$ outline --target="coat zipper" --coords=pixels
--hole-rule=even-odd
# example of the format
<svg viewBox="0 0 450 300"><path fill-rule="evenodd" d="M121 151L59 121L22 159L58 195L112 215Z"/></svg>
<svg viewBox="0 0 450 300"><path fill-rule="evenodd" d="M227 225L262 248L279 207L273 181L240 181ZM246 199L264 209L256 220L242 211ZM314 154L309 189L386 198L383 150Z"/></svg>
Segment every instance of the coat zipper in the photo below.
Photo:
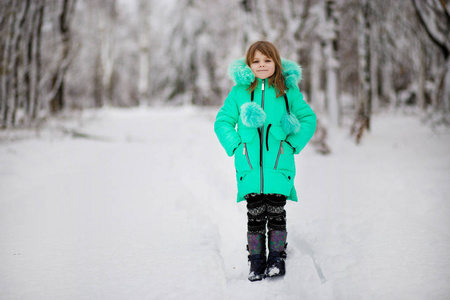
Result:
<svg viewBox="0 0 450 300"><path fill-rule="evenodd" d="M246 157L249 165L251 169L252 170L253 170L248 154L246 143L244 143L244 153L243 153Z"/></svg>
<svg viewBox="0 0 450 300"><path fill-rule="evenodd" d="M278 163L280 155L281 154L283 154L283 141L280 142L280 147L278 153L275 164L274 169L275 171L277 168Z"/></svg>
<svg viewBox="0 0 450 300"><path fill-rule="evenodd" d="M261 194L263 194L264 190L264 185L263 166L263 161L264 133L264 126L263 124L261 128L260 145L260 159L261 179ZM264 111L264 97L265 83L265 79L262 80L262 85L261 89L262 91L262 95L261 106Z"/></svg>

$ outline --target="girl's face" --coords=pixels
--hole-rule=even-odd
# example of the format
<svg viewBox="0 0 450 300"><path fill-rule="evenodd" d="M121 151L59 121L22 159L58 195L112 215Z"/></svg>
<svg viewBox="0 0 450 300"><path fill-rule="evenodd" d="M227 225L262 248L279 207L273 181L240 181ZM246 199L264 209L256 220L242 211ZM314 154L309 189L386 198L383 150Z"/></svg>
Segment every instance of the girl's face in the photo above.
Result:
<svg viewBox="0 0 450 300"><path fill-rule="evenodd" d="M255 53L253 60L250 65L251 69L257 78L261 79L265 79L270 77L274 74L275 70L275 65L274 61L257 50Z"/></svg>

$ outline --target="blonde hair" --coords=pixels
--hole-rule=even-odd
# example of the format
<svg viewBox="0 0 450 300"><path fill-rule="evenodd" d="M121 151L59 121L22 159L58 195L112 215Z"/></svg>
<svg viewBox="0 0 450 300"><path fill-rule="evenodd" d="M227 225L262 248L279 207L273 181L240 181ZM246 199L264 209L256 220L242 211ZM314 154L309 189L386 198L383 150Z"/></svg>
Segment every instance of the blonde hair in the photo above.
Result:
<svg viewBox="0 0 450 300"><path fill-rule="evenodd" d="M281 59L278 51L276 47L271 43L267 41L259 41L252 44L247 51L246 58L246 65L250 66L254 58L256 51L260 51L264 55L270 58L274 61L275 66L275 70L273 75L269 79L269 86L275 85L276 97L284 96L286 87L282 73L282 68ZM251 93L254 91L257 85L256 77L248 89Z"/></svg>

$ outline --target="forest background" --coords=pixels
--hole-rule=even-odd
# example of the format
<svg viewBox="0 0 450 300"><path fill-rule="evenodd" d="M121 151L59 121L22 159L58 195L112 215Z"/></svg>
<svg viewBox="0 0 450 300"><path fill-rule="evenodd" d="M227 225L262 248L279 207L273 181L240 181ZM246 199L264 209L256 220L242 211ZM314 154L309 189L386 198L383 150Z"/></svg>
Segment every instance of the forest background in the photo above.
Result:
<svg viewBox="0 0 450 300"><path fill-rule="evenodd" d="M278 47L283 57L299 62L303 68L303 80L300 87L309 102L320 115L317 138L323 142L327 126L349 126L358 142L366 128L370 130L370 117L373 112L396 109L415 113L433 125L449 124L450 100L450 25L449 0L412 0L390 1L347 0L333 1L307 0L264 0L218 1L196 0L163 1L141 0L0 0L0 127L4 130L16 128L38 128L53 116L64 115L90 108L176 105L217 106L222 104L232 85L227 75L227 69L230 62L245 55L245 51L252 42L262 39L271 41ZM327 153L327 146L323 143L320 151Z"/></svg>
<svg viewBox="0 0 450 300"><path fill-rule="evenodd" d="M450 299L450 185L450 27L449 0L208 0L0 0L0 267L1 299L416 299ZM301 201L287 204L288 222L287 275L281 280L265 280L255 285L247 280L247 207L236 204L236 174L232 159L227 158L213 131L214 118L233 84L226 73L230 62L244 56L249 44L262 38L275 43L284 58L299 62L303 68L302 93L318 115L319 125L312 142L296 158L296 188Z"/></svg>

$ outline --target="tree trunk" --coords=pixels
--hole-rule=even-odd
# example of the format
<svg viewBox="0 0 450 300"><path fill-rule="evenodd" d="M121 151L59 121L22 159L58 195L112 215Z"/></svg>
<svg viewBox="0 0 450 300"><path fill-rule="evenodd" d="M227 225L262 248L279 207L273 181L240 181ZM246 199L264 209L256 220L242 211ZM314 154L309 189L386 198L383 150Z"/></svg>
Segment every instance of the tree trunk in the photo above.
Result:
<svg viewBox="0 0 450 300"><path fill-rule="evenodd" d="M340 126L341 111L338 87L338 71L339 65L337 57L338 27L338 21L335 9L336 3L332 0L328 0L326 3L326 16L329 30L330 30L325 41L326 72L326 94L328 113L330 119L330 123L336 126Z"/></svg>
<svg viewBox="0 0 450 300"><path fill-rule="evenodd" d="M4 46L2 69L4 70L4 74L2 77L2 105L1 109L2 115L2 128L7 128L9 124L10 96L10 87L12 66L10 62L11 62L13 56L12 49L14 49L13 44L13 39L15 31L16 14L17 14L15 9L16 5L16 0L12 0L10 3L10 8L12 13L9 17L8 29L9 34L6 35L6 40Z"/></svg>
<svg viewBox="0 0 450 300"><path fill-rule="evenodd" d="M312 54L311 67L311 88L310 95L311 93L310 101L314 104L315 108L321 111L325 111L325 100L323 96L323 91L321 90L322 58L323 57L320 42L319 40L314 40L312 50L311 56Z"/></svg>
<svg viewBox="0 0 450 300"><path fill-rule="evenodd" d="M101 55L99 51L96 56L94 65L93 66L94 70L93 73L94 79L93 77L94 87L93 93L94 101L94 106L98 108L100 108L104 106L103 86L102 75L102 64Z"/></svg>
<svg viewBox="0 0 450 300"><path fill-rule="evenodd" d="M426 106L425 92L426 78L426 51L425 46L421 41L418 48L418 51L419 54L417 58L418 67L417 86L418 86L417 93L417 104L420 109L425 110Z"/></svg>
<svg viewBox="0 0 450 300"><path fill-rule="evenodd" d="M138 83L139 101L139 105L148 104L149 90L149 79L150 57L150 39L149 34L150 30L149 17L150 12L149 7L149 3L144 0L139 1L139 17L140 21L139 40L139 76Z"/></svg>
<svg viewBox="0 0 450 300"><path fill-rule="evenodd" d="M393 85L393 79L392 62L392 58L390 53L386 51L384 54L384 63L382 66L382 93L383 97L387 103L391 106L396 104L396 94Z"/></svg>
<svg viewBox="0 0 450 300"><path fill-rule="evenodd" d="M99 16L100 38L101 48L100 52L102 72L102 89L101 95L103 98L101 102L103 105L107 103L113 103L114 92L113 77L115 70L115 31L114 24L116 21L116 1L112 0L101 10Z"/></svg>
<svg viewBox="0 0 450 300"><path fill-rule="evenodd" d="M26 55L25 66L26 64L24 75L25 92L24 111L24 116L26 119L26 123L30 122L29 121L29 113L33 95L32 81L32 77L31 73L34 69L33 54L33 46L35 37L34 30L34 25L36 21L37 13L37 9L35 9L35 5L32 5L33 9L31 11L31 29L29 32L27 39Z"/></svg>
<svg viewBox="0 0 450 300"><path fill-rule="evenodd" d="M449 68L450 64L450 39L448 38L450 34L450 14L445 1L433 0L423 2L416 0L412 0L413 5L420 22L429 38L433 43L441 52L443 56L444 62L441 67L440 78L438 78L438 84L436 92L437 95L442 95L436 99L442 99L442 102L434 109L439 109L439 105L443 108L445 112L450 112L450 72Z"/></svg>
<svg viewBox="0 0 450 300"><path fill-rule="evenodd" d="M62 56L60 64L56 72L53 76L52 90L55 91L54 95L50 101L50 105L51 113L55 114L61 111L65 106L65 88L65 76L69 65L68 61L71 48L71 43L70 20L73 13L76 2L76 0L64 0L61 12L59 18L59 27L61 36L62 46Z"/></svg>
<svg viewBox="0 0 450 300"><path fill-rule="evenodd" d="M371 55L370 54L371 59L370 66L370 79L371 89L372 109L376 111L380 107L379 100L379 82L378 78L379 62L378 51L376 51L375 38L370 40L370 47L371 47L370 51ZM379 27L378 23L373 22L373 26L371 25L372 29L371 36L375 37L379 37Z"/></svg>
<svg viewBox="0 0 450 300"><path fill-rule="evenodd" d="M42 29L44 17L45 7L45 0L41 0L38 13L36 32L35 54L36 74L35 72L34 99L32 108L32 112L31 114L32 120L36 120L40 104L40 89L39 89L41 77L41 45Z"/></svg>
<svg viewBox="0 0 450 300"><path fill-rule="evenodd" d="M24 30L23 31L25 21L29 10L30 4L30 0L26 0L23 7L22 12L20 16L18 26L14 40L14 45L15 47L13 59L13 68L12 66L13 74L13 80L14 98L13 102L12 111L11 122L12 126L15 126L17 121L16 119L17 113L19 106L20 86L19 73L19 69L21 66L21 51L20 47L23 34Z"/></svg>
<svg viewBox="0 0 450 300"><path fill-rule="evenodd" d="M369 0L361 0L358 15L358 45L359 67L359 97L360 101L356 119L352 127L352 132L356 137L356 142L359 143L365 130L370 130L371 104L371 96L370 65L371 61L370 56L370 4Z"/></svg>

